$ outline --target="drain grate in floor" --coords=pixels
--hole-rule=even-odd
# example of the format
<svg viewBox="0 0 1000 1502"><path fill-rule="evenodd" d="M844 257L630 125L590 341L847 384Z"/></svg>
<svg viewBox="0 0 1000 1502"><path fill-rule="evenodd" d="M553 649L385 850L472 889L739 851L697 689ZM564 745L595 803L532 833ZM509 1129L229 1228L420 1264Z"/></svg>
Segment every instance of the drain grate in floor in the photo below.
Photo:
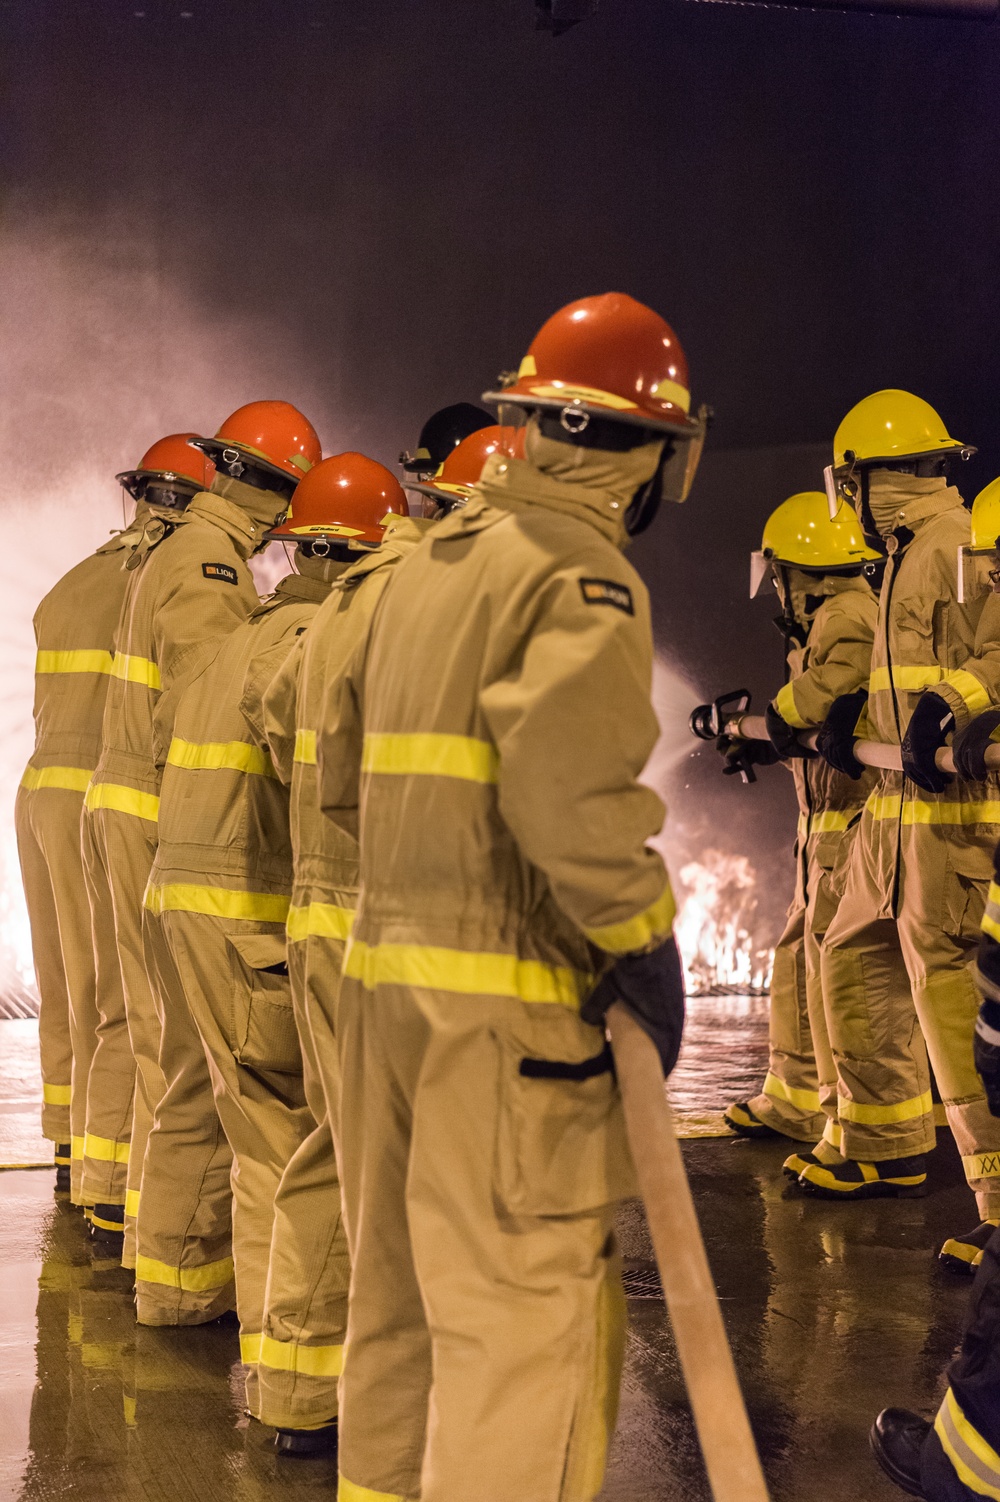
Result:
<svg viewBox="0 0 1000 1502"><path fill-rule="evenodd" d="M663 1299L663 1291L658 1271L654 1263L626 1265L623 1270L623 1283L626 1299Z"/></svg>

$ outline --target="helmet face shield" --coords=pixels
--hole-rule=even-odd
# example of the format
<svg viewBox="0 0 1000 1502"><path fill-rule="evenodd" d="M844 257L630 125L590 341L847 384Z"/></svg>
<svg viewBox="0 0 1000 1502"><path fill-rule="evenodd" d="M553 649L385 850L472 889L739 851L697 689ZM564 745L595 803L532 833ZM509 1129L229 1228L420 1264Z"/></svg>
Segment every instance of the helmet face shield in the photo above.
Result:
<svg viewBox="0 0 1000 1502"><path fill-rule="evenodd" d="M859 489L859 478L852 455L852 462L842 466L827 466L824 470L824 487L827 498L830 520L835 522L842 505L846 505L854 509Z"/></svg>
<svg viewBox="0 0 1000 1502"><path fill-rule="evenodd" d="M697 425L690 430L690 434L671 435L666 444L660 470L659 495L662 500L683 504L689 496L704 448L710 411L704 406L699 409Z"/></svg>
<svg viewBox="0 0 1000 1502"><path fill-rule="evenodd" d="M775 590L775 584L771 554L762 550L756 550L750 554L750 598L754 599L760 594Z"/></svg>

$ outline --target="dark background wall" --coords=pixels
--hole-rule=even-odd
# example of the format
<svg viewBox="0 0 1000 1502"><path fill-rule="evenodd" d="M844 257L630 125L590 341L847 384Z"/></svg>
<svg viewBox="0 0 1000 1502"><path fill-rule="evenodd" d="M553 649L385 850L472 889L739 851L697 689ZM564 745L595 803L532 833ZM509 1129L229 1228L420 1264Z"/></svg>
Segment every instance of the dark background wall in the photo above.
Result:
<svg viewBox="0 0 1000 1502"><path fill-rule="evenodd" d="M698 689L715 692L741 677L760 694L773 692L780 652L765 607L745 601L746 557L767 511L795 487L819 483L820 450L848 405L880 385L910 386L934 402L959 437L983 449L964 481L971 494L1000 468L997 426L998 30L984 25L662 0L603 0L598 15L558 40L532 30L532 0L3 0L0 4L0 355L5 373L0 429L0 541L6 561L5 670L0 687L17 757L26 732L30 609L46 585L116 519L114 475L165 430L215 427L231 406L263 394L296 400L312 415L328 451L357 446L390 463L437 404L476 395L519 359L541 319L572 297L617 287L653 304L677 326L690 357L695 395L718 411L703 478L688 507L665 520L635 556L653 591L660 651ZM767 853L788 834L787 787L735 790L701 762L682 763L700 839Z"/></svg>

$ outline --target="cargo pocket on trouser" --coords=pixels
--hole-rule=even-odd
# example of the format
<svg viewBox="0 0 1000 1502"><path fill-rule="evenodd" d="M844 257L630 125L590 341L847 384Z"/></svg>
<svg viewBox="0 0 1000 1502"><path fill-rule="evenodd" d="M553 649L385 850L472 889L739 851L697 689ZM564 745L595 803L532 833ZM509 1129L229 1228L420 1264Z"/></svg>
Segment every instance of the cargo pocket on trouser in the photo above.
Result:
<svg viewBox="0 0 1000 1502"><path fill-rule="evenodd" d="M302 1071L301 1049L293 1010L286 958L286 938L284 932L227 935L227 941L235 953L237 965L245 984L234 996L230 1045L237 1061L249 1069L299 1075Z"/></svg>
<svg viewBox="0 0 1000 1502"><path fill-rule="evenodd" d="M600 1030L580 1021L576 1014L555 1006L559 1016L529 1017L498 1036L501 1053L500 1099L494 1174L495 1195L506 1211L513 1216L569 1216L587 1214L638 1192L625 1132L624 1118L610 1051Z"/></svg>

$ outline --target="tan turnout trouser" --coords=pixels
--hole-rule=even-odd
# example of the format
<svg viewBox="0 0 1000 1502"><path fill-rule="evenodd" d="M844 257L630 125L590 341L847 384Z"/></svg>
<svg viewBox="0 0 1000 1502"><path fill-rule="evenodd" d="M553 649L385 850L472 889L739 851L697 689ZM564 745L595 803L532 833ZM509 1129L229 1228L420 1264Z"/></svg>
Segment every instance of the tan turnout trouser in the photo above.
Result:
<svg viewBox="0 0 1000 1502"><path fill-rule="evenodd" d="M142 937L142 900L155 852L156 826L147 819L101 805L86 812L95 852L103 866L106 883L111 897L129 1040L135 1065L133 1114L127 1164L124 1265L134 1268L136 1253L136 1218L139 1204L143 1159L155 1108L165 1086L159 1062L160 1025L146 968Z"/></svg>
<svg viewBox="0 0 1000 1502"><path fill-rule="evenodd" d="M521 1060L580 1062L601 1053L603 1038L567 1007L379 984L374 992L345 976L336 1021L342 1073L342 1166L346 1221L353 1269L341 1404L341 1502L420 1497L421 1502L511 1502L589 1502L601 1488L607 1445L615 1425L626 1315L613 1228L615 1201L634 1190L617 1087L610 1073L574 1080L522 1076Z"/></svg>
<svg viewBox="0 0 1000 1502"><path fill-rule="evenodd" d="M928 1062L928 1053L965 1170L984 1217L1000 1215L1000 1122L990 1115L973 1061L972 1044L979 999L972 975L996 838L996 826L957 826L900 819L899 801L873 795L864 813L839 909L828 930L822 952L823 985L828 1001L831 1036L840 1082L839 1112L845 1157L875 1162L927 1152L936 1144ZM901 855L895 919L887 906L886 865L898 837Z"/></svg>
<svg viewBox="0 0 1000 1502"><path fill-rule="evenodd" d="M769 1066L762 1092L749 1103L755 1115L780 1132L802 1141L815 1142L821 1135L836 1136L831 1129L837 1122L837 1073L830 1042L820 967L820 944L836 912L842 888L844 862L854 830L811 834L800 857L800 872L786 927L776 946L770 996Z"/></svg>
<svg viewBox="0 0 1000 1502"><path fill-rule="evenodd" d="M146 1143L137 1226L136 1303L138 1322L144 1325L198 1325L217 1317L235 1307L231 1178L233 1158L215 1107L212 1073L168 939L165 918L143 911L143 933L148 970L155 997L160 1031L159 1062L165 1082ZM218 1001L225 1009L233 1005L232 989L220 983Z"/></svg>
<svg viewBox="0 0 1000 1502"><path fill-rule="evenodd" d="M300 1050L284 964L285 938L282 924L215 917L196 912L168 911L148 923L161 926L202 1052L202 1064L208 1083L190 1091L191 1134L206 1144L224 1131L232 1157L232 1251L243 1357L252 1367L260 1344L276 1193L287 1162L314 1125L305 1103ZM251 1374L247 1399L256 1412L255 1385Z"/></svg>
<svg viewBox="0 0 1000 1502"><path fill-rule="evenodd" d="M296 1150L284 1172L275 1201L266 1301L257 1369L258 1417L280 1428L312 1428L328 1423L338 1412L338 1381L342 1367L350 1270L334 1142L339 1111L339 1071L334 1022L344 944L340 940L313 935L288 944L289 981L303 1058L305 1096L316 1124Z"/></svg>
<svg viewBox="0 0 1000 1502"><path fill-rule="evenodd" d="M97 837L98 826L91 813L83 812L80 828L96 980L97 1032L86 1103L86 1130L81 1144L82 1164L82 1196L85 1204L125 1208L135 1094L136 1066L129 1035L111 889Z"/></svg>
<svg viewBox="0 0 1000 1502"><path fill-rule="evenodd" d="M21 869L30 922L33 958L40 997L39 1034L43 1088L42 1133L57 1145L76 1142L78 1150L72 1163L72 1198L81 1204L81 1172L89 1067L95 1044L97 1022L93 954L90 937L90 918L83 878L80 833L81 790L43 785L32 789L19 787L15 805L15 823Z"/></svg>

